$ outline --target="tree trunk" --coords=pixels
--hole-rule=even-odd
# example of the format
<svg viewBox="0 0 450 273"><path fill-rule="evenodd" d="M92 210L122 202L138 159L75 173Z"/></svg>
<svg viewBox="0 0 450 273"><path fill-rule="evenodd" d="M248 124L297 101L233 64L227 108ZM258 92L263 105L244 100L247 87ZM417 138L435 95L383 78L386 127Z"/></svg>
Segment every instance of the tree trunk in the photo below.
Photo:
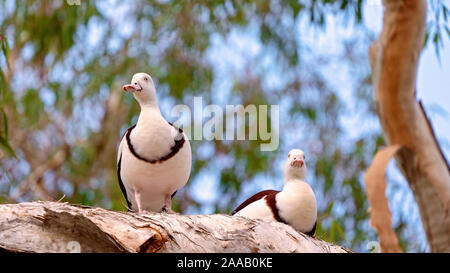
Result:
<svg viewBox="0 0 450 273"><path fill-rule="evenodd" d="M267 222L260 220L253 220L237 216L219 215L188 215L157 213L140 214L128 212L122 212L65 203L40 201L16 204L6 204L0 205L0 252L156 252L323 252L332 253L351 252L345 248L312 238L296 231L289 226L276 222Z"/></svg>
<svg viewBox="0 0 450 273"><path fill-rule="evenodd" d="M405 149L400 149L395 157L397 165L409 183L419 207L422 221L429 245L432 252L450 252L450 219L449 215L450 199L450 178L449 167L438 144L432 128L421 104L415 97L416 77L419 57L424 45L424 40L426 28L426 0L383 0L384 9L383 28L378 40L373 43L369 51L370 55L376 109L383 131L386 142L390 145L401 145Z"/></svg>

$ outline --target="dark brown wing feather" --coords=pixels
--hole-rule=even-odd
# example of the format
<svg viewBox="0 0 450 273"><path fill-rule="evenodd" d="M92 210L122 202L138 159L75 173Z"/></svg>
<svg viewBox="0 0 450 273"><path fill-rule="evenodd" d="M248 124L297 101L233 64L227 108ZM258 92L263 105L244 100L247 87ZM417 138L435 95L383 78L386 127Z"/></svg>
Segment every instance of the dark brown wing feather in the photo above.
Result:
<svg viewBox="0 0 450 273"><path fill-rule="evenodd" d="M124 196L127 203L128 211L131 211L132 209L132 205L130 201L128 199L126 190L121 178L121 168L122 154L120 154L119 160L117 166L117 173L119 185L122 192Z"/></svg>
<svg viewBox="0 0 450 273"><path fill-rule="evenodd" d="M305 232L305 234L311 237L314 237L316 229L317 223L317 221L316 221L311 231L307 232Z"/></svg>
<svg viewBox="0 0 450 273"><path fill-rule="evenodd" d="M231 215L233 215L237 213L237 212L241 210L245 207L252 203L261 199L270 194L275 194L279 192L280 191L272 190L265 190L258 193L257 193L249 198L241 204L234 210L232 211Z"/></svg>

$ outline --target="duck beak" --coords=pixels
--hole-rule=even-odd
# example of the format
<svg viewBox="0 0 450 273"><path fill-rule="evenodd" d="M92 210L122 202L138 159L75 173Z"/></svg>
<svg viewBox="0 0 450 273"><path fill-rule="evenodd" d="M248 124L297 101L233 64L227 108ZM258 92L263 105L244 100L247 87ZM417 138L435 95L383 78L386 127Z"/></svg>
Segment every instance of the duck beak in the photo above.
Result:
<svg viewBox="0 0 450 273"><path fill-rule="evenodd" d="M124 85L123 88L124 91L127 92L141 91L142 89L142 87L138 84L126 84L128 85Z"/></svg>
<svg viewBox="0 0 450 273"><path fill-rule="evenodd" d="M304 163L305 162L301 159L294 159L291 163L290 165L293 166L299 167L303 167Z"/></svg>
<svg viewBox="0 0 450 273"><path fill-rule="evenodd" d="M134 86L132 84L128 84L123 86L123 89L125 92L129 92L136 91Z"/></svg>

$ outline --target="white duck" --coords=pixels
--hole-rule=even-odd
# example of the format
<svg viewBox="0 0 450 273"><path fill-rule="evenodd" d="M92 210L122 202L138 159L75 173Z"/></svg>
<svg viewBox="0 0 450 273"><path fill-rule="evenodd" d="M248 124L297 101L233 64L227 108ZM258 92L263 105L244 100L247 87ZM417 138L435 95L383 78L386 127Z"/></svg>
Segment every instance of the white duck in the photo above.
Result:
<svg viewBox="0 0 450 273"><path fill-rule="evenodd" d="M283 169L284 179L284 186L282 191L266 190L258 193L249 198L233 211L232 215L242 216L254 219L262 219L270 221L277 221L290 225L295 229L312 237L315 233L317 217L317 210L316 199L313 191L309 185L305 182L306 172L305 156L303 151L299 149L292 149L289 153Z"/></svg>
<svg viewBox="0 0 450 273"><path fill-rule="evenodd" d="M123 136L118 149L117 165L119 182L120 187L126 199L129 210L141 212L150 211L171 211L172 199L177 190L186 184L190 176L191 164L191 149L189 140L180 128L174 126L163 118L158 105L155 86L151 77L145 73L138 73L133 75L131 83L123 86L124 91L133 93L140 106L141 110L137 124L129 128Z"/></svg>

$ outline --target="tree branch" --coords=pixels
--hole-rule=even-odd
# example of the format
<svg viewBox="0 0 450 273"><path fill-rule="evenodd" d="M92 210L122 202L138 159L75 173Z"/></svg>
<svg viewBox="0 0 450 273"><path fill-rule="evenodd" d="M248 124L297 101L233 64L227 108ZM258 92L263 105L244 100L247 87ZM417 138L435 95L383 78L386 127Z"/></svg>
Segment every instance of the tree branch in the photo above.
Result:
<svg viewBox="0 0 450 273"><path fill-rule="evenodd" d="M312 238L296 231L289 226L275 222L267 222L260 220L251 220L243 217L223 215L188 215L157 213L142 214L115 211L65 203L40 201L25 203L0 205L0 251L25 252L69 252L73 251L88 252L328 252L351 252L345 248Z"/></svg>

